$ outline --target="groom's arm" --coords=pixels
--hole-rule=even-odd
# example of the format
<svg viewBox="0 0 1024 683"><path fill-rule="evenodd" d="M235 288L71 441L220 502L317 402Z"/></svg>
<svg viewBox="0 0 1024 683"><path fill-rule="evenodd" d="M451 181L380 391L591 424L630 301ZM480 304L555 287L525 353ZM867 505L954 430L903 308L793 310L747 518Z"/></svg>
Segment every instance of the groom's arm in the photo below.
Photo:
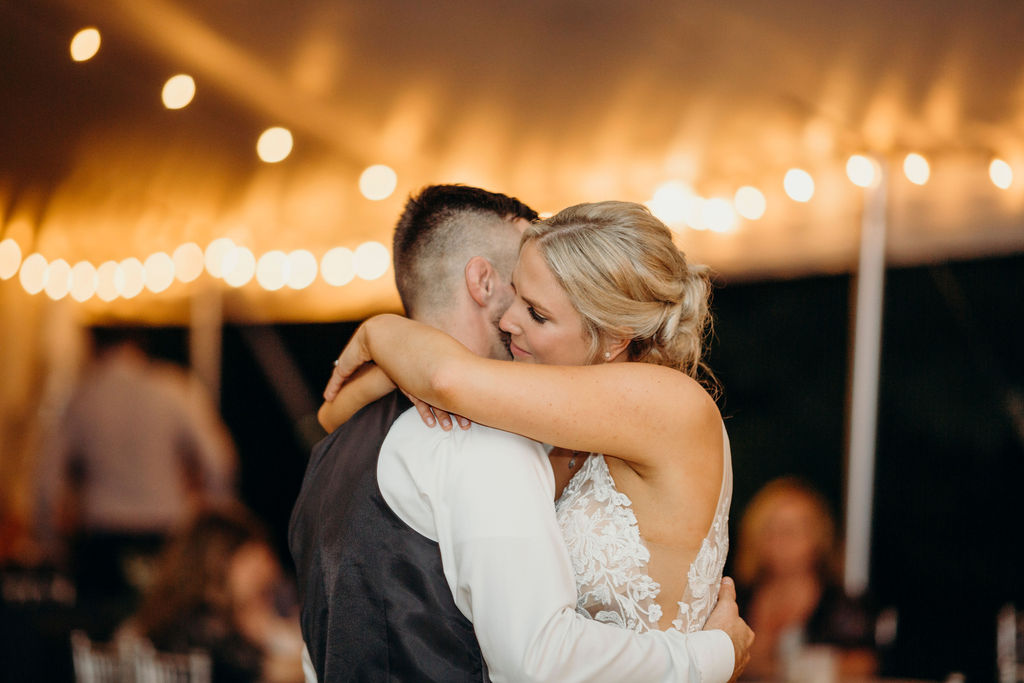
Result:
<svg viewBox="0 0 1024 683"><path fill-rule="evenodd" d="M437 447L445 452L435 454L442 465L433 507L445 572L459 609L472 621L492 678L496 681L725 681L733 676L735 658L732 640L723 630L689 634L655 631L642 634L591 620L575 612L576 588L572 568L553 510L554 485L547 459L538 445L519 437L474 425L467 433L456 430Z"/></svg>

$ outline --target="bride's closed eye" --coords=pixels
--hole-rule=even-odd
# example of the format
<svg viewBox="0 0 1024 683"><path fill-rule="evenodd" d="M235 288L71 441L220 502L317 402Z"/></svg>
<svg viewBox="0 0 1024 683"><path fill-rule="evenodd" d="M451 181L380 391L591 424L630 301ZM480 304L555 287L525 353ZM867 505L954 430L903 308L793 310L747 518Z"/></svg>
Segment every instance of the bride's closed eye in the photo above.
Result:
<svg viewBox="0 0 1024 683"><path fill-rule="evenodd" d="M544 317L537 313L533 306L528 305L527 309L530 316L534 321L540 324L547 322L547 318Z"/></svg>

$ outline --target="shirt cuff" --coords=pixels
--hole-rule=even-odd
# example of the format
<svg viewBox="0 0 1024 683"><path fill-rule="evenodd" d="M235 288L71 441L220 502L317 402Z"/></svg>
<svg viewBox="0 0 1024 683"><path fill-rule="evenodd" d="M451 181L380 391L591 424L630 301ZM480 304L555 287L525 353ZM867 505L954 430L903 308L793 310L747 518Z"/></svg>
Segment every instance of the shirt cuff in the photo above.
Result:
<svg viewBox="0 0 1024 683"><path fill-rule="evenodd" d="M690 652L697 669L701 674L701 683L726 683L732 676L735 664L735 655L732 641L723 630L711 630L697 632L688 634Z"/></svg>

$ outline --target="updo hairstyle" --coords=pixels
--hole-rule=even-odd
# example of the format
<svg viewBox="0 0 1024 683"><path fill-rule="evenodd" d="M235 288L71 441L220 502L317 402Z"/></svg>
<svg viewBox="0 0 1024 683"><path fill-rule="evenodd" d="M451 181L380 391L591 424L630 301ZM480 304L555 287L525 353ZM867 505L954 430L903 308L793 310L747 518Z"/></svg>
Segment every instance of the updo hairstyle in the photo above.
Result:
<svg viewBox="0 0 1024 683"><path fill-rule="evenodd" d="M612 336L629 339L628 359L676 368L695 378L702 375L714 385L713 376L701 361L704 342L710 326L709 300L711 287L708 267L689 263L673 242L670 230L643 205L629 202L606 201L572 206L545 220L534 223L523 233L521 246L533 242L583 320L591 338L591 363L600 361L603 336Z"/></svg>

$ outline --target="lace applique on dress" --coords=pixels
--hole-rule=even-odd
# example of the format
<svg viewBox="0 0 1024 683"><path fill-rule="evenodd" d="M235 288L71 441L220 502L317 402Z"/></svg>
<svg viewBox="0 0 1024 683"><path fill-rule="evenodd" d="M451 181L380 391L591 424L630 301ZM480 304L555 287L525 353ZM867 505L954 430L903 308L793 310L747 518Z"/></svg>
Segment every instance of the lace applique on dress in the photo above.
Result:
<svg viewBox="0 0 1024 683"><path fill-rule="evenodd" d="M577 587L577 611L596 620L640 632L659 628L662 611L656 600L661 586L649 576L647 570L651 554L643 541L629 497L617 490L603 456L595 454L587 458L556 503L558 521L572 561ZM728 548L728 514L732 490L731 454L723 426L725 467L718 503L711 527L687 573L687 585L672 627L683 632L697 631L702 628L716 601Z"/></svg>

